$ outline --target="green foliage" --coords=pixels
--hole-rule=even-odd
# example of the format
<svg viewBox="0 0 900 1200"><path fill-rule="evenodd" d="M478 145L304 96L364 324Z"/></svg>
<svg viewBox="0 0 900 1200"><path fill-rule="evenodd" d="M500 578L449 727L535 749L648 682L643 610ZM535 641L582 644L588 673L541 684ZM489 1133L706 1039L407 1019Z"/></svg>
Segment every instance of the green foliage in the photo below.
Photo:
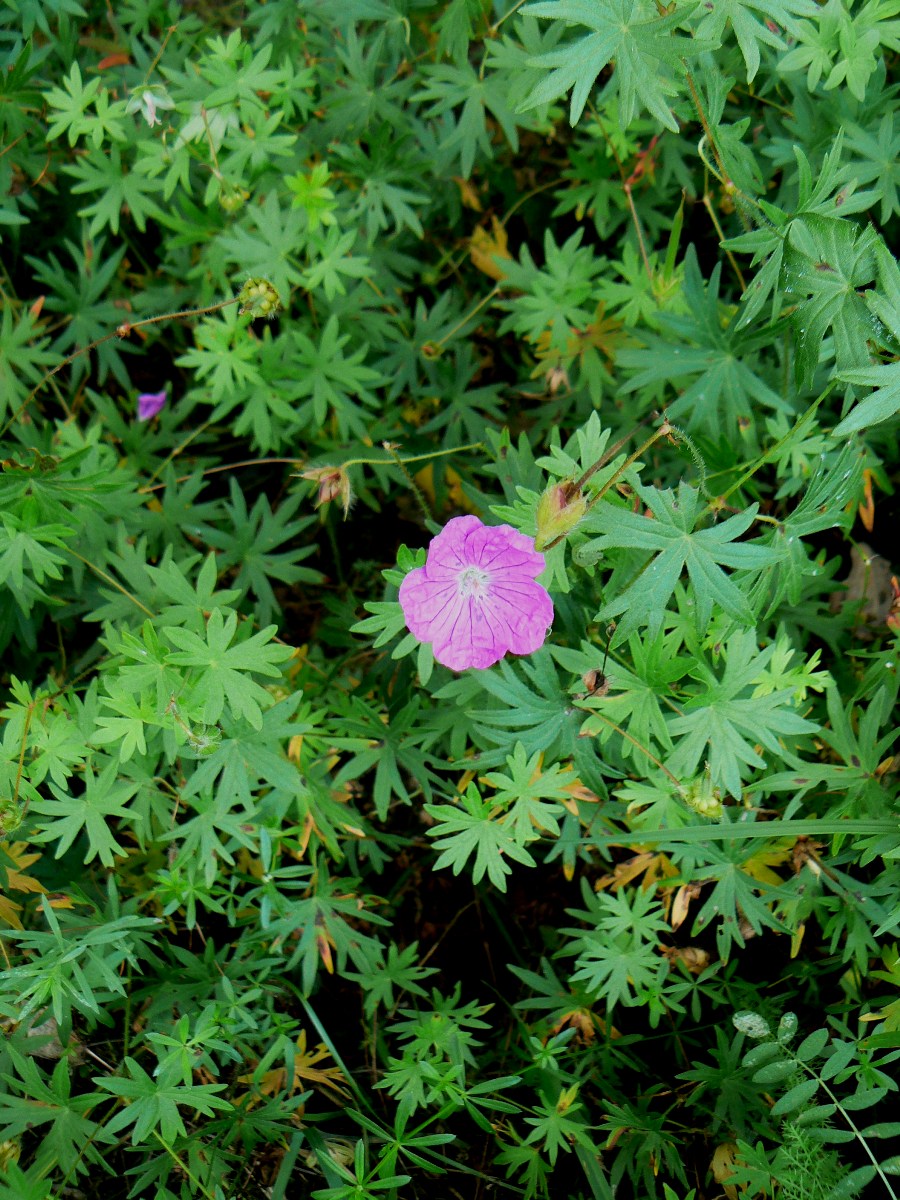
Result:
<svg viewBox="0 0 900 1200"><path fill-rule="evenodd" d="M664 1200L829 1200L896 1193L896 1067L900 1046L896 704L900 687L896 548L900 325L897 0L528 0L251 0L244 5L12 0L0 8L0 846L0 1200L100 1194L113 1200L394 1200L420 1194ZM455 674L409 631L397 592L441 527L464 512L540 540L555 617L540 650Z"/></svg>

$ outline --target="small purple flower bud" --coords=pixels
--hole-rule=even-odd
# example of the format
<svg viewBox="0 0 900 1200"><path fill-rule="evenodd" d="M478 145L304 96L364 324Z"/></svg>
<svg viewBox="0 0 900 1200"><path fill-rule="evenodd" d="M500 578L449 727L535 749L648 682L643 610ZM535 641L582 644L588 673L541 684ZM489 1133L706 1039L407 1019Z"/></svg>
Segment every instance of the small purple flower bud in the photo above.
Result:
<svg viewBox="0 0 900 1200"><path fill-rule="evenodd" d="M138 420L143 422L151 419L157 415L165 405L167 400L167 394L165 389L157 393L143 393L138 396Z"/></svg>

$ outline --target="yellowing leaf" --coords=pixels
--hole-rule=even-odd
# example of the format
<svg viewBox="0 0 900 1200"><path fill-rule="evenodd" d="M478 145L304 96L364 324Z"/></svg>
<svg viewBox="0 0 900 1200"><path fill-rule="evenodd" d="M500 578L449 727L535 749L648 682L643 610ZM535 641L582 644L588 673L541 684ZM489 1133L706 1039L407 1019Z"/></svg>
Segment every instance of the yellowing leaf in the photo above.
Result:
<svg viewBox="0 0 900 1200"><path fill-rule="evenodd" d="M590 350L599 352L610 366L615 362L617 352L630 341L622 323L614 317L605 317L605 305L601 302L597 308L592 322L583 329L576 330L568 340L564 355L559 349L552 346L552 328L545 331L536 339L536 352L541 364L533 375L544 374L551 363L558 367L562 362L570 362L582 358Z"/></svg>
<svg viewBox="0 0 900 1200"><path fill-rule="evenodd" d="M476 228L469 241L470 256L474 266L491 278L500 281L507 276L495 259L500 258L511 259L506 231L496 216L492 216L492 229L490 233L482 227Z"/></svg>
<svg viewBox="0 0 900 1200"><path fill-rule="evenodd" d="M15 863L15 867L6 867L7 885L6 890L26 894L46 894L46 889L36 880L25 873L26 869L38 861L41 856L39 853L26 853L28 846L24 841L12 844L0 843L3 852ZM0 893L0 920L15 929L22 929L22 924L18 914L22 911L22 905L16 902L6 895ZM61 906L54 903L54 907Z"/></svg>
<svg viewBox="0 0 900 1200"><path fill-rule="evenodd" d="M343 1074L337 1066L318 1068L317 1064L330 1057L330 1052L323 1043L318 1043L313 1050L307 1050L306 1030L300 1033L297 1043L298 1053L294 1056L293 1079L288 1083L286 1067L282 1066L265 1072L258 1080L252 1073L239 1077L239 1082L250 1085L254 1083L263 1095L271 1096L286 1091L291 1095L304 1088L304 1081L327 1087L341 1095L348 1096L349 1092L342 1086Z"/></svg>
<svg viewBox="0 0 900 1200"><path fill-rule="evenodd" d="M478 511L476 506L463 491L461 477L452 467L446 467L444 476L445 498L445 504L449 504L453 509L469 513L474 513ZM437 508L437 499L434 478L434 469L432 463L418 471L414 477L417 485L430 502L433 508Z"/></svg>
<svg viewBox="0 0 900 1200"><path fill-rule="evenodd" d="M666 854L645 851L624 862L616 864L613 872L602 877L595 883L595 890L600 891L609 887L615 892L631 883L642 875L644 876L641 886L646 889L657 884L661 880L678 874Z"/></svg>
<svg viewBox="0 0 900 1200"><path fill-rule="evenodd" d="M483 207L474 185L471 181L459 176L454 176L453 178L459 189L461 202L466 207L478 212L483 211Z"/></svg>
<svg viewBox="0 0 900 1200"><path fill-rule="evenodd" d="M793 842L782 840L774 847L765 849L754 855L743 863L741 869L752 878L775 887L781 886L784 880L770 868L782 864L792 859Z"/></svg>

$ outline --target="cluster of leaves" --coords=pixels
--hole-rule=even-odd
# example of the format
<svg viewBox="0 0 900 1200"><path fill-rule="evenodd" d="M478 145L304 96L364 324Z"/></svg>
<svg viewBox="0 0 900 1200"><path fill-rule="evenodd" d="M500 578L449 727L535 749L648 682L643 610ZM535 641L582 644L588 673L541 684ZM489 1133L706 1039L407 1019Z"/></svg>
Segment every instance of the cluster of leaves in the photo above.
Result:
<svg viewBox="0 0 900 1200"><path fill-rule="evenodd" d="M896 722L900 593L891 564L900 397L898 136L900 25L896 0L529 0L251 0L246 4L10 0L0 13L0 880L0 1200L43 1200L87 1188L116 1200L282 1200L290 1194L352 1200L488 1188L573 1200L892 1196L900 1007ZM463 511L510 524L544 544L555 625L537 654L454 676L405 630L396 590L441 522ZM539 523L547 489L568 503L550 534ZM165 389L162 412L139 422L135 396Z"/></svg>

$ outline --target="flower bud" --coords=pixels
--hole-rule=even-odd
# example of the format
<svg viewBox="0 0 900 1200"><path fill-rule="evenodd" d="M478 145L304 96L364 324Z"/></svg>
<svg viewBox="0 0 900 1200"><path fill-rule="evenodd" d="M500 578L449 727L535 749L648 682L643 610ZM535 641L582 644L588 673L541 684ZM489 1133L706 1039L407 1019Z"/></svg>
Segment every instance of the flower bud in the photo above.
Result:
<svg viewBox="0 0 900 1200"><path fill-rule="evenodd" d="M712 784L708 766L706 770L700 778L685 786L681 794L686 805L699 815L711 820L720 819L723 813L723 807L720 789Z"/></svg>
<svg viewBox="0 0 900 1200"><path fill-rule="evenodd" d="M535 547L538 551L543 550L546 546L569 533L583 517L587 509L587 501L581 490L575 490L572 480L549 485L542 496L537 507Z"/></svg>
<svg viewBox="0 0 900 1200"><path fill-rule="evenodd" d="M22 810L15 800L5 798L0 801L0 838L5 838L16 830L22 824Z"/></svg>
<svg viewBox="0 0 900 1200"><path fill-rule="evenodd" d="M270 320L281 306L279 294L273 284L264 278L256 277L247 280L238 296L240 307L239 311L241 315L249 313L253 318L264 317Z"/></svg>
<svg viewBox="0 0 900 1200"><path fill-rule="evenodd" d="M219 193L218 201L221 208L228 213L234 213L240 210L249 197L249 191L223 179Z"/></svg>
<svg viewBox="0 0 900 1200"><path fill-rule="evenodd" d="M318 490L317 507L327 502L339 499L342 505L345 518L348 514L352 499L352 493L348 474L343 467L336 467L327 466L303 471L300 477L318 482Z"/></svg>

